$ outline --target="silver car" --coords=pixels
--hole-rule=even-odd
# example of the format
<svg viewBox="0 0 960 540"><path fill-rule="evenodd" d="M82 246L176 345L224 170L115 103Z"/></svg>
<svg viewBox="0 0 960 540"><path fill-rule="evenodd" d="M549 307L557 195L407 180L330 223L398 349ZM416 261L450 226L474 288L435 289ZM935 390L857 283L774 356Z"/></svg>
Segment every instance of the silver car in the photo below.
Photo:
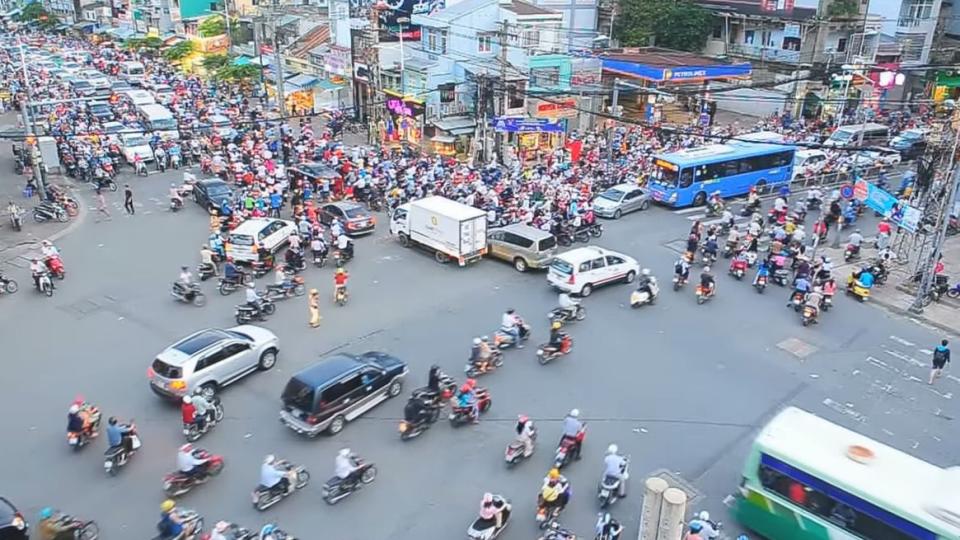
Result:
<svg viewBox="0 0 960 540"><path fill-rule="evenodd" d="M631 184L618 184L608 189L596 197L593 201L593 208L596 215L607 218L619 219L624 214L638 210L646 210L651 206L650 194L641 187Z"/></svg>
<svg viewBox="0 0 960 540"><path fill-rule="evenodd" d="M503 227L491 229L487 233L488 252L491 256L511 262L517 271L524 272L530 268L542 269L548 266L556 253L557 240L551 233L523 224L512 224Z"/></svg>
<svg viewBox="0 0 960 540"><path fill-rule="evenodd" d="M276 364L278 353L278 337L269 330L251 325L243 325L228 329L208 329L197 332L173 344L158 355L147 371L151 389L161 397L177 399L198 389L214 392L257 370L264 371L271 369Z"/></svg>

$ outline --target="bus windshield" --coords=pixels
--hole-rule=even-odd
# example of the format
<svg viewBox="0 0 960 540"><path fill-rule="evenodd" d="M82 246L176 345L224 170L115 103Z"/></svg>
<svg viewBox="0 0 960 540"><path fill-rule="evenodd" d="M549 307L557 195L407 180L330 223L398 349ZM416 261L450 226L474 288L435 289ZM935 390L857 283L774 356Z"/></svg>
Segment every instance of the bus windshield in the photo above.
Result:
<svg viewBox="0 0 960 540"><path fill-rule="evenodd" d="M677 165L661 160L655 160L655 167L651 177L651 180L666 187L676 187L679 176L679 168Z"/></svg>

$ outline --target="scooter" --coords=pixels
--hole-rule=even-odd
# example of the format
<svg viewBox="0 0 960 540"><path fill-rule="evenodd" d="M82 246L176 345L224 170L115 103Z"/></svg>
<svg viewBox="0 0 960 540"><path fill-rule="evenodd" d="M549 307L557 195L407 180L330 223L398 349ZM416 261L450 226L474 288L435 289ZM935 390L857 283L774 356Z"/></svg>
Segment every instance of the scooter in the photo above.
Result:
<svg viewBox="0 0 960 540"><path fill-rule="evenodd" d="M170 210L173 212L177 212L183 208L183 201L181 198L177 198L171 197L170 200Z"/></svg>
<svg viewBox="0 0 960 540"><path fill-rule="evenodd" d="M49 273L50 272L42 272L39 276L37 280L38 288L38 292L42 293L48 297L52 297L54 293L54 285Z"/></svg>
<svg viewBox="0 0 960 540"><path fill-rule="evenodd" d="M759 294L763 293L767 285L768 278L764 275L761 275L756 278L754 285L753 285Z"/></svg>
<svg viewBox="0 0 960 540"><path fill-rule="evenodd" d="M303 466L294 465L284 460L279 460L273 465L279 469L283 469L289 472L292 471L295 475L296 480L293 484L292 489L282 488L282 484L268 488L259 484L252 494L252 502L254 507L259 511L264 511L296 491L304 488L309 483L310 475Z"/></svg>
<svg viewBox="0 0 960 540"><path fill-rule="evenodd" d="M600 503L600 507L604 509L615 503L620 498L621 488L621 481L619 478L605 475L601 480L598 487L598 498ZM627 458L622 471L621 470L624 481L629 477L628 468L629 470L629 458Z"/></svg>
<svg viewBox="0 0 960 540"><path fill-rule="evenodd" d="M135 425L131 418L131 423L126 427L130 428L126 437L129 437L131 451L127 452L123 444L113 447L107 449L104 454L104 470L110 476L115 476L119 471L123 467L128 463L130 458L134 455L141 446L141 442L137 433Z"/></svg>
<svg viewBox="0 0 960 540"><path fill-rule="evenodd" d="M187 441L194 442L198 440L216 425L224 419L224 411L221 400L215 395L205 397L209 401L211 408L207 413L202 429L196 422L189 424L185 424L183 428L183 433Z"/></svg>
<svg viewBox="0 0 960 540"><path fill-rule="evenodd" d="M52 276L60 280L65 279L65 268L61 258L59 255L54 255L46 258L44 262L47 268L50 272Z"/></svg>
<svg viewBox="0 0 960 540"><path fill-rule="evenodd" d="M505 462L508 468L512 467L532 456L524 456L524 446L523 442L516 440L512 440L507 446L505 450ZM531 438L534 444L534 450L535 452L537 433L535 426L532 431Z"/></svg>
<svg viewBox="0 0 960 540"><path fill-rule="evenodd" d="M747 263L746 259L739 258L733 260L730 267L729 272L734 278L738 280L742 280L746 272L747 267Z"/></svg>
<svg viewBox="0 0 960 540"><path fill-rule="evenodd" d="M870 289L862 284L859 280L855 279L853 275L848 277L847 286L847 293L851 294L861 302L865 302L869 299L870 293Z"/></svg>
<svg viewBox="0 0 960 540"><path fill-rule="evenodd" d="M201 263L197 268L197 272L198 276L201 281L205 281L211 278L216 276L216 269L214 265L206 263Z"/></svg>
<svg viewBox="0 0 960 540"><path fill-rule="evenodd" d="M817 310L814 306L805 305L801 317L802 326L806 327L810 324L818 322L817 319Z"/></svg>
<svg viewBox="0 0 960 540"><path fill-rule="evenodd" d="M426 407L430 410L430 417L416 422L412 422L405 420L401 420L398 429L401 440L406 441L417 437L427 430L434 423L439 419L440 410L440 406L431 404L425 399L414 396L410 399L422 399Z"/></svg>
<svg viewBox="0 0 960 540"><path fill-rule="evenodd" d="M573 315L566 309L559 307L554 308L548 315L548 319L552 321L559 321L563 323L581 321L585 319L586 315L586 310L582 305L578 304L575 307L575 312Z"/></svg>
<svg viewBox="0 0 960 540"><path fill-rule="evenodd" d="M860 259L860 247L856 245L852 244L848 244L845 249L844 256L844 261L849 262L855 259Z"/></svg>
<svg viewBox="0 0 960 540"><path fill-rule="evenodd" d="M569 353L572 348L573 342L572 338L568 334L562 334L561 343L559 347L554 347L547 343L540 345L537 350L537 355L538 361L541 365L545 365L553 360Z"/></svg>
<svg viewBox="0 0 960 540"><path fill-rule="evenodd" d="M644 305L650 304L654 304L659 294L659 289L658 284L655 278L651 277L647 286L650 291L637 289L632 292L630 298L630 304L631 308L638 308Z"/></svg>
<svg viewBox="0 0 960 540"><path fill-rule="evenodd" d="M492 349L491 355L486 364L486 367L481 369L478 364L468 359L464 369L465 375L468 378L474 378L486 374L491 373L498 368L503 366L503 353L497 349Z"/></svg>
<svg viewBox="0 0 960 540"><path fill-rule="evenodd" d="M680 274L675 273L672 280L673 284L673 291L677 291L687 283L688 278Z"/></svg>
<svg viewBox="0 0 960 540"><path fill-rule="evenodd" d="M373 463L366 463L355 457L355 465L357 468L351 477L347 479L342 479L336 476L329 479L324 485L322 489L322 497L327 504L333 505L359 489L364 485L372 483L376 479L377 470Z"/></svg>
<svg viewBox="0 0 960 540"><path fill-rule="evenodd" d="M586 429L585 423L575 437L562 436L555 454L554 464L555 468L560 469L569 464L574 446L576 444L582 445L585 439ZM579 459L579 454L576 459Z"/></svg>
<svg viewBox="0 0 960 540"><path fill-rule="evenodd" d="M467 530L467 537L471 540L495 540L506 528L509 523L512 507L508 500L499 495L494 495L494 499L493 503L496 507L501 508L501 526L497 529L495 519L488 520L480 517L476 518Z"/></svg>
<svg viewBox="0 0 960 540"><path fill-rule="evenodd" d="M800 313L802 309L805 295L804 293L799 291L795 291L791 297L790 305L789 303L788 306L793 308L795 312Z"/></svg>
<svg viewBox="0 0 960 540"><path fill-rule="evenodd" d="M206 302L205 294L201 291L199 285L195 283L191 283L189 286L185 286L181 283L174 283L171 289L171 295L179 301L186 303L190 303L198 307L202 307Z"/></svg>
<svg viewBox="0 0 960 540"><path fill-rule="evenodd" d="M505 349L518 344L512 335L506 332L502 329L498 329L494 334L493 338L494 346L500 349ZM530 327L525 323L521 322L519 326L519 342L522 343L528 339L530 335Z"/></svg>
<svg viewBox="0 0 960 540"><path fill-rule="evenodd" d="M713 297L714 293L714 289L705 287L702 285L698 285L695 292L698 306L706 302Z"/></svg>
<svg viewBox="0 0 960 540"><path fill-rule="evenodd" d="M205 483L222 472L224 466L224 462L221 456L211 454L205 450L197 448L193 452L194 458L207 460L204 470L198 474L188 475L180 471L173 472L166 475L163 480L163 491L169 497L176 497L185 494L191 490L196 486Z"/></svg>
<svg viewBox="0 0 960 540"><path fill-rule="evenodd" d="M456 403L456 398L452 398L451 407L451 412L448 417L452 427L459 427L472 422L472 414L471 407L461 407ZM492 401L488 390L483 387L474 387L474 394L480 414L484 414L492 406Z"/></svg>

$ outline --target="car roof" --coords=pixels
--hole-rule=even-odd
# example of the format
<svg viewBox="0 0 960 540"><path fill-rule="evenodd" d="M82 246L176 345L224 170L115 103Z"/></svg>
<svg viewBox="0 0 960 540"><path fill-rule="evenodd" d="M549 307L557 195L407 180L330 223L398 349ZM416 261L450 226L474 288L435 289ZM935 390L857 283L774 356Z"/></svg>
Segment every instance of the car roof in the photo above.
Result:
<svg viewBox="0 0 960 540"><path fill-rule="evenodd" d="M610 187L609 189L616 189L621 191L625 191L627 192L637 190L641 190L643 189L635 184L626 183L622 183Z"/></svg>
<svg viewBox="0 0 960 540"><path fill-rule="evenodd" d="M367 364L361 361L359 357L344 353L340 353L322 359L317 363L294 374L293 377L306 385L313 387L323 387L327 385L331 382L337 380L344 375L357 370Z"/></svg>
<svg viewBox="0 0 960 540"><path fill-rule="evenodd" d="M349 201L337 201L329 203L324 206L334 206L345 210L360 207L358 208L366 209L360 204L355 202Z"/></svg>
<svg viewBox="0 0 960 540"><path fill-rule="evenodd" d="M183 339L168 348L181 352L188 356L193 355L216 344L233 337L223 330L217 329L206 329L191 335Z"/></svg>
<svg viewBox="0 0 960 540"><path fill-rule="evenodd" d="M558 254L556 258L567 259L577 262L602 256L611 255L626 256L626 255L615 252L596 246L586 246L577 248Z"/></svg>
<svg viewBox="0 0 960 540"><path fill-rule="evenodd" d="M228 186L228 184L219 178L205 178L207 179L202 179L198 181L198 183L209 186L216 185L223 185Z"/></svg>
<svg viewBox="0 0 960 540"><path fill-rule="evenodd" d="M551 233L522 223L516 223L496 228L491 228L488 232L504 231L518 234L526 238L534 240L539 240L553 236Z"/></svg>

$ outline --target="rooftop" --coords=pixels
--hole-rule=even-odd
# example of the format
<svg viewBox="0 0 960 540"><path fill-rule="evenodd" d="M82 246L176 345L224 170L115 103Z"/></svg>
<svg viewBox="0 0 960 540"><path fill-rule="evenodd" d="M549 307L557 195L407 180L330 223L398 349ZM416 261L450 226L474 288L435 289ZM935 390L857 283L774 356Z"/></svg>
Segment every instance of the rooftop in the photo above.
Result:
<svg viewBox="0 0 960 540"><path fill-rule="evenodd" d="M322 23L297 39L286 52L287 55L302 59L308 59L312 49L330 41L330 27Z"/></svg>
<svg viewBox="0 0 960 540"><path fill-rule="evenodd" d="M601 58L634 63L663 68L721 65L726 62L698 54L656 47L636 47L630 48L614 49L601 53Z"/></svg>
<svg viewBox="0 0 960 540"><path fill-rule="evenodd" d="M531 3L520 0L514 0L509 4L501 4L502 8L519 16L562 15L557 11L535 5Z"/></svg>
<svg viewBox="0 0 960 540"><path fill-rule="evenodd" d="M747 16L758 17L764 17L794 21L806 21L816 18L817 8L795 7L791 10L763 10L761 0L695 0L697 4L707 9L718 12L731 13Z"/></svg>

